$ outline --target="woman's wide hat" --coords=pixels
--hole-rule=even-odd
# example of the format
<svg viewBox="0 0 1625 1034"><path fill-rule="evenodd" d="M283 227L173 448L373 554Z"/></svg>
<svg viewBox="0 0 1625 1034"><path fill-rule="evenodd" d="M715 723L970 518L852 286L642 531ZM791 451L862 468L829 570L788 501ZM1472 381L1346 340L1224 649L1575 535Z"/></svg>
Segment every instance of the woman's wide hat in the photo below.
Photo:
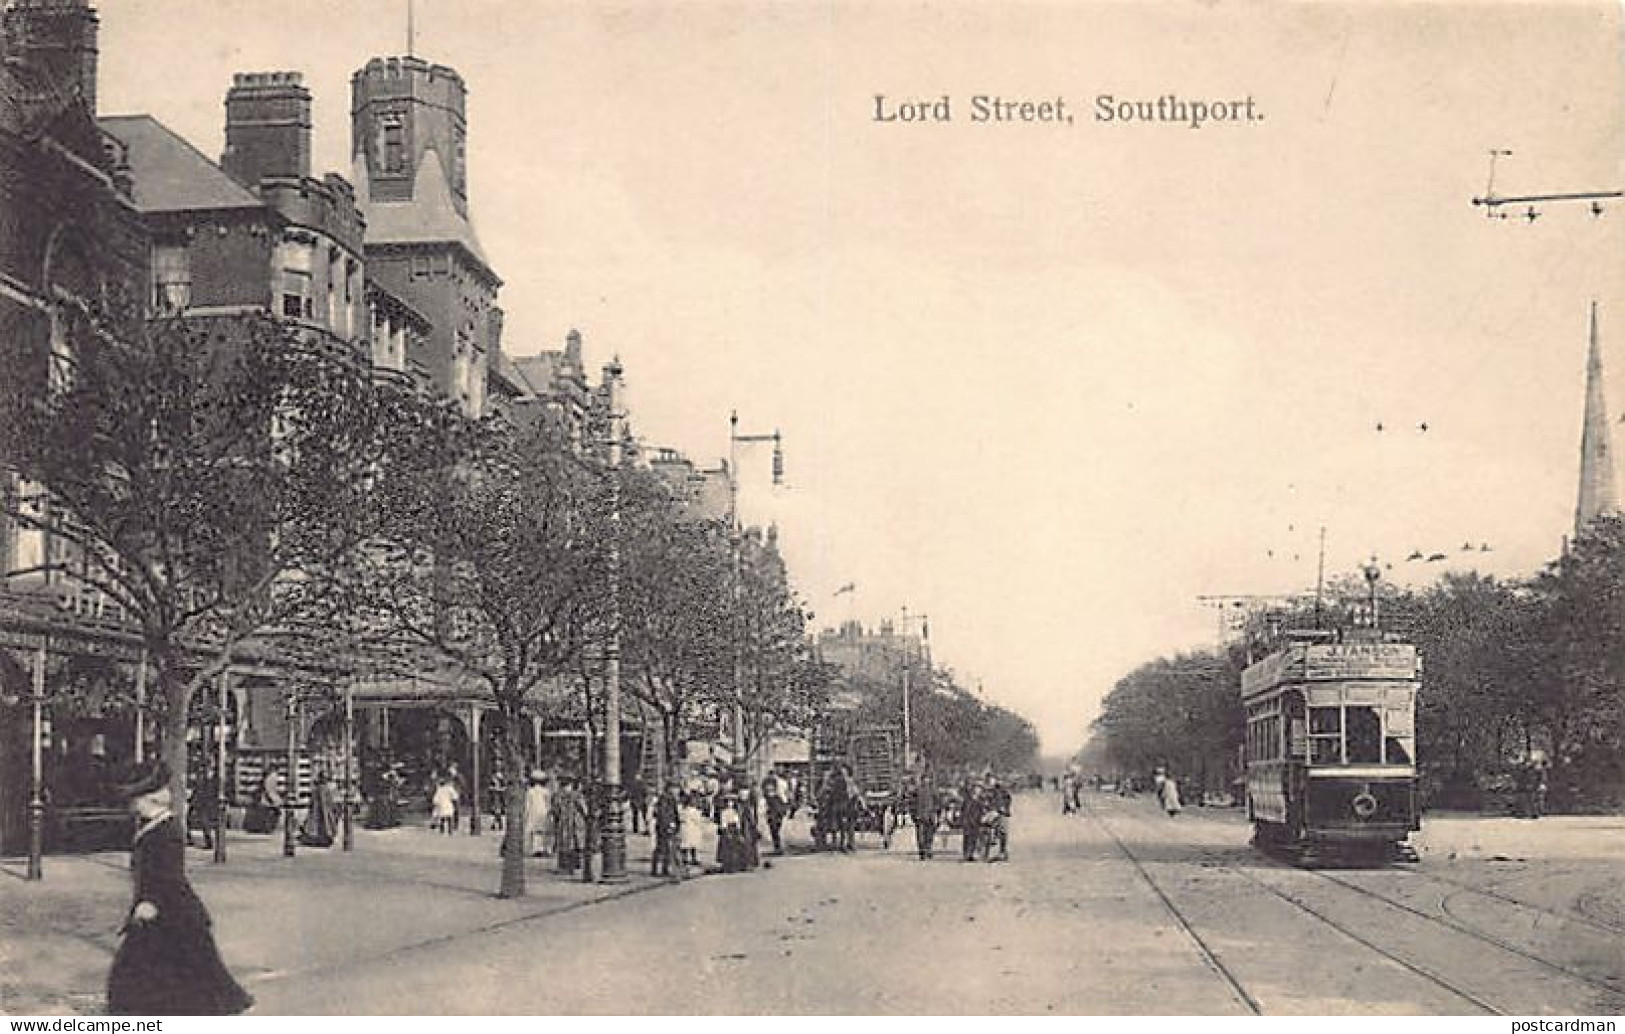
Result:
<svg viewBox="0 0 1625 1034"><path fill-rule="evenodd" d="M153 760L134 764L113 783L111 789L119 798L132 799L146 795L169 786L171 777L171 769L161 760Z"/></svg>

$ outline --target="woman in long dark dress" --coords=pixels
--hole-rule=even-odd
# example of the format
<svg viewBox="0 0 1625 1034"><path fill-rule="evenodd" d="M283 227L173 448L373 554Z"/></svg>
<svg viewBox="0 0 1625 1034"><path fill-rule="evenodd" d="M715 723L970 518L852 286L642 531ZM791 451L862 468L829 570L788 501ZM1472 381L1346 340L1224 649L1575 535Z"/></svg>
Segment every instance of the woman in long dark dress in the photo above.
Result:
<svg viewBox="0 0 1625 1034"><path fill-rule="evenodd" d="M133 899L108 979L108 1012L115 1015L233 1015L252 1007L253 999L226 970L213 939L211 917L183 874L184 835L170 809L169 770L161 761L140 767L119 789L139 822L131 855Z"/></svg>

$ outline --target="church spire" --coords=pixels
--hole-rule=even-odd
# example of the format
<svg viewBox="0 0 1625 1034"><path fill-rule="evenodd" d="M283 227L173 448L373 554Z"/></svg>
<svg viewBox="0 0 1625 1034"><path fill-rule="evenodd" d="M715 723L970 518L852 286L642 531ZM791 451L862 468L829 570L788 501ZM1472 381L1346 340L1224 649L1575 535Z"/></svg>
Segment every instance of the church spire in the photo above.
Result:
<svg viewBox="0 0 1625 1034"><path fill-rule="evenodd" d="M1579 535L1592 520L1602 514L1619 512L1619 500L1616 487L1616 475L1610 440L1610 427L1607 414L1598 324L1597 303L1592 301L1590 316L1590 336L1587 366L1585 403L1581 448L1580 480L1574 534Z"/></svg>

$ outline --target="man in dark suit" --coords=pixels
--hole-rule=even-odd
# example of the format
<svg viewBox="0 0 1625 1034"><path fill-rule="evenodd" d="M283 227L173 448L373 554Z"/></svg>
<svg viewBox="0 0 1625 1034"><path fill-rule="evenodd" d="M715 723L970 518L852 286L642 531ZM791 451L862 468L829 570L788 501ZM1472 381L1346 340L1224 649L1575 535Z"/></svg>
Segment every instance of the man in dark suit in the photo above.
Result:
<svg viewBox="0 0 1625 1034"><path fill-rule="evenodd" d="M933 771L927 766L921 772L915 784L911 804L911 815L915 829L918 855L921 860L930 860L933 856L935 839L941 805Z"/></svg>

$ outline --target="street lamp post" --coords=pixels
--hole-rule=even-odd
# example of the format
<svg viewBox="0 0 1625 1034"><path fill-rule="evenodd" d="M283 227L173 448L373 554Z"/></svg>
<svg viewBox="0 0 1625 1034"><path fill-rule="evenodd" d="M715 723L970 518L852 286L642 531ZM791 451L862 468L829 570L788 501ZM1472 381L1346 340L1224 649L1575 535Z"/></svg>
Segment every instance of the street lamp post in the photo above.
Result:
<svg viewBox="0 0 1625 1034"><path fill-rule="evenodd" d="M354 771L355 765L354 686L353 679L347 679L345 688L343 801L341 814L342 830L342 851L352 851L354 846L354 806L355 792Z"/></svg>
<svg viewBox="0 0 1625 1034"><path fill-rule="evenodd" d="M43 875L42 857L43 851L44 817L43 757L45 678L47 658L47 640L42 636L35 657L32 685L32 732L31 791L28 809L29 844L26 875L27 880L41 880Z"/></svg>
<svg viewBox="0 0 1625 1034"><path fill-rule="evenodd" d="M912 765L912 732L911 677L914 656L912 646L908 641L910 616L908 609L905 605L902 609L901 632L904 638L904 653L902 669L902 740L904 765ZM920 622L922 631L922 641L929 640L928 615L915 615ZM928 644L926 650L928 686L930 678Z"/></svg>
<svg viewBox="0 0 1625 1034"><path fill-rule="evenodd" d="M228 695L229 665L217 674L217 705L218 711L216 727L216 798L215 802L213 862L218 863L227 862L226 836L227 779L226 714Z"/></svg>
<svg viewBox="0 0 1625 1034"><path fill-rule="evenodd" d="M287 704L287 738L286 763L282 798L283 836L282 852L285 857L293 858L296 854L294 824L295 797L297 790L297 729L300 717L299 699L296 693L290 693Z"/></svg>
<svg viewBox="0 0 1625 1034"><path fill-rule="evenodd" d="M626 835L621 806L621 697L620 674L620 534L621 514L620 471L622 452L619 390L622 367L616 357L602 369L608 410L609 528L607 557L608 563L608 609L604 646L605 732L604 732L601 849L601 881L607 883L626 882Z"/></svg>
<svg viewBox="0 0 1625 1034"><path fill-rule="evenodd" d="M738 454L740 445L771 442L774 448L772 473L774 485L781 485L783 476L782 437L777 429L771 434L739 434L739 414L734 410L730 416L730 448L728 468L730 497L729 526L735 608L734 621L733 695L734 699L733 735L737 764L745 761L744 683L743 623L742 606L744 597L743 590L741 544L741 528L738 503L739 494Z"/></svg>

